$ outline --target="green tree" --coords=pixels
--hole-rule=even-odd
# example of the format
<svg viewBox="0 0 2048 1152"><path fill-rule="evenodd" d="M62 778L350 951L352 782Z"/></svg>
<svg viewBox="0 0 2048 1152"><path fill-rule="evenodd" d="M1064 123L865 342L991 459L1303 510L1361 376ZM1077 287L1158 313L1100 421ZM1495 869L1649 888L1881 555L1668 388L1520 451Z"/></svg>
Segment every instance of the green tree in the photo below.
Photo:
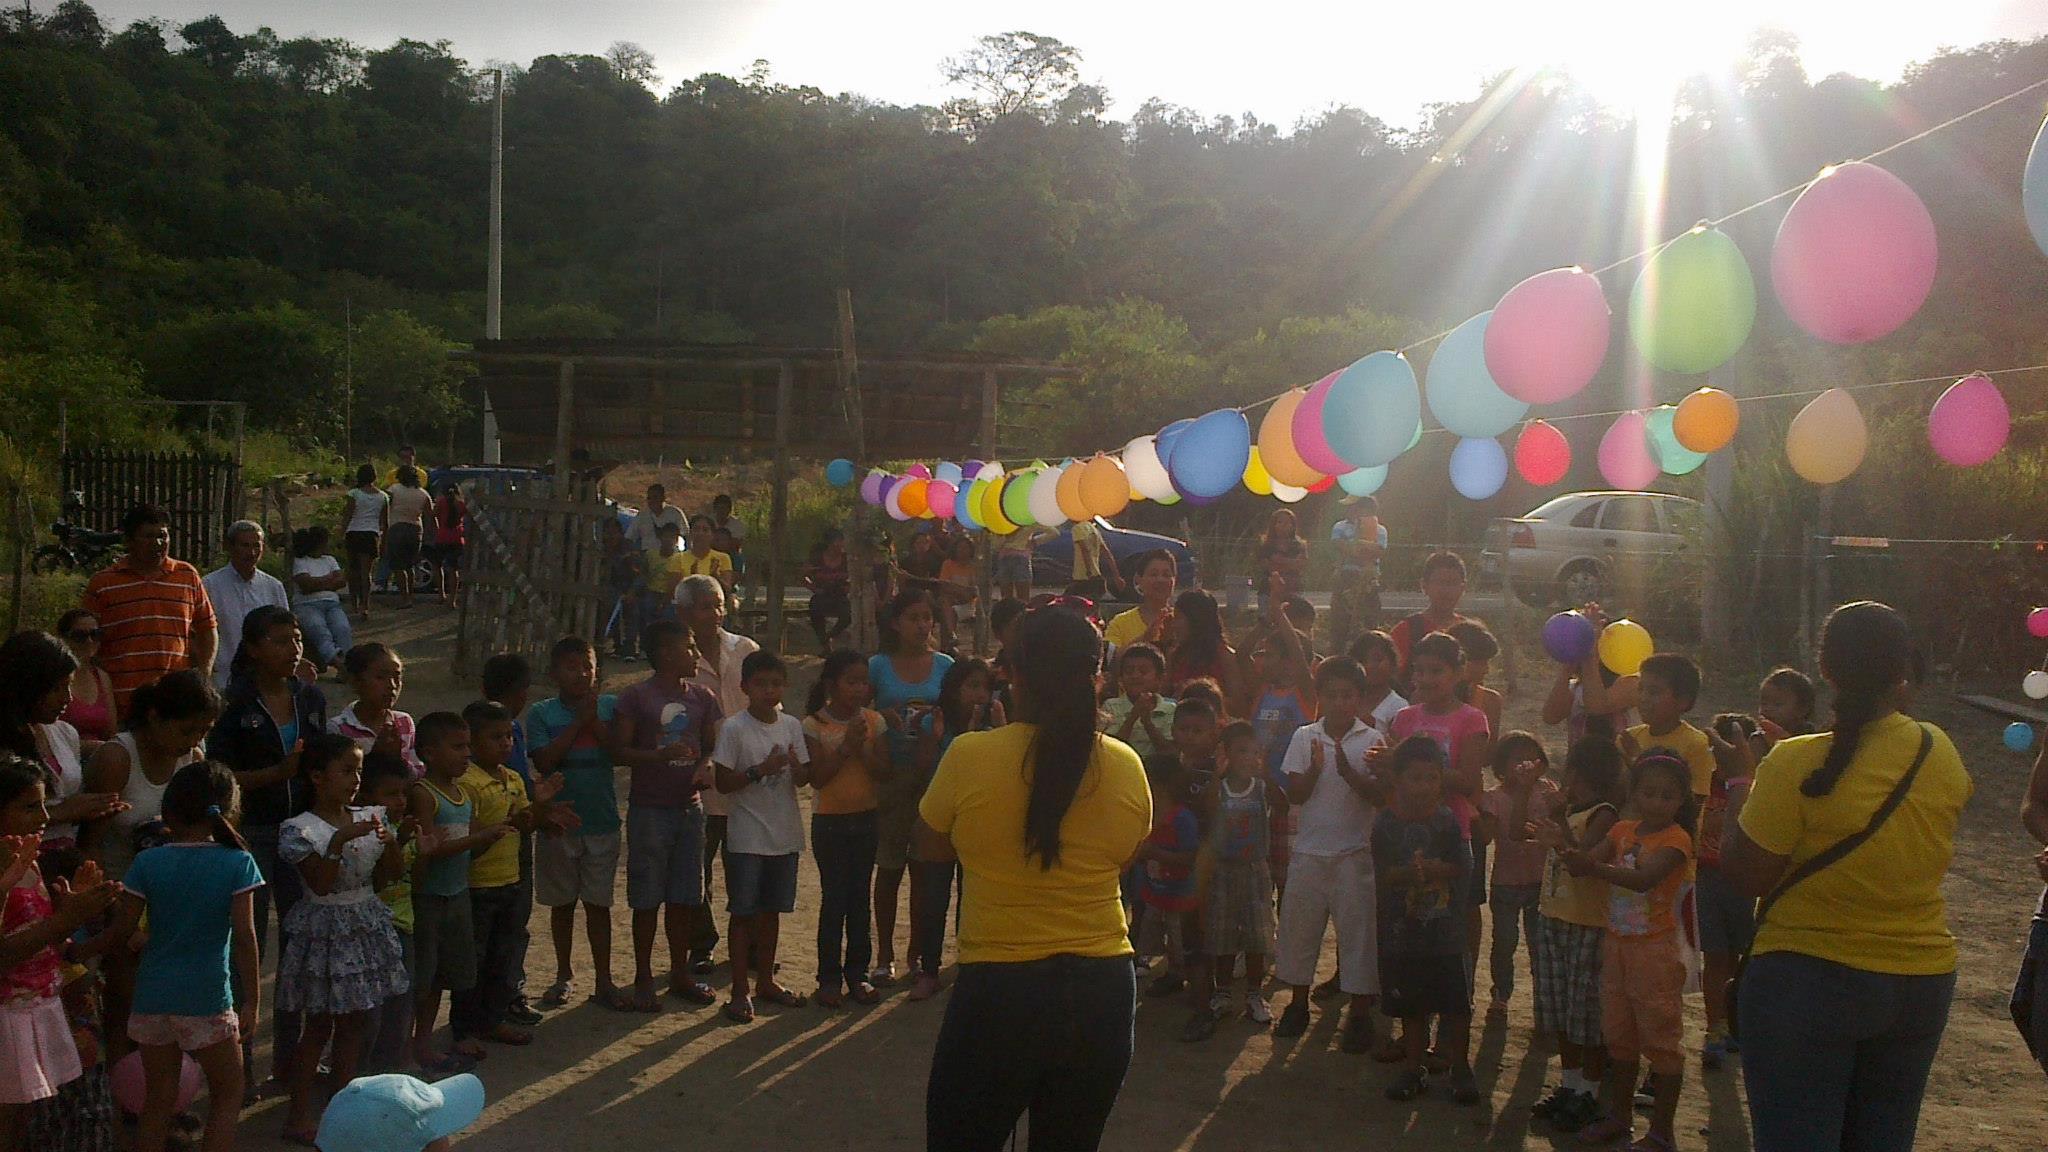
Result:
<svg viewBox="0 0 2048 1152"><path fill-rule="evenodd" d="M468 415L470 408L463 395L463 385L474 373L470 366L450 360L453 344L402 310L390 310L371 315L356 329L353 340L354 420L394 442L404 442L426 431L446 429Z"/></svg>
<svg viewBox="0 0 2048 1152"><path fill-rule="evenodd" d="M315 316L287 302L270 306L217 313L198 313L157 326L143 339L145 380L160 395L170 399L242 401L255 425L310 437L332 434L340 399L337 387L341 355L339 334Z"/></svg>

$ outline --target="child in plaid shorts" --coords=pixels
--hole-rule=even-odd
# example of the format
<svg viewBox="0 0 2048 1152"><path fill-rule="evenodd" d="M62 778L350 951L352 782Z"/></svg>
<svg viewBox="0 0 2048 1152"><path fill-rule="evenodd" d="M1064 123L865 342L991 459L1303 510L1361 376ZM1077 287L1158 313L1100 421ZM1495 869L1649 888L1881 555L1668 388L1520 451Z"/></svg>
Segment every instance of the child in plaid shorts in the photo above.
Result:
<svg viewBox="0 0 2048 1152"><path fill-rule="evenodd" d="M1622 753L1611 739L1595 736L1581 739L1570 748L1565 764L1566 820L1547 827L1550 855L1539 908L1539 926L1534 949L1536 1028L1556 1039L1563 1080L1534 1110L1557 1132L1576 1132L1599 1117L1597 1090L1606 1065L1601 1010L1601 953L1608 912L1608 884L1592 877L1573 877L1563 865L1562 852L1598 845L1618 819Z"/></svg>

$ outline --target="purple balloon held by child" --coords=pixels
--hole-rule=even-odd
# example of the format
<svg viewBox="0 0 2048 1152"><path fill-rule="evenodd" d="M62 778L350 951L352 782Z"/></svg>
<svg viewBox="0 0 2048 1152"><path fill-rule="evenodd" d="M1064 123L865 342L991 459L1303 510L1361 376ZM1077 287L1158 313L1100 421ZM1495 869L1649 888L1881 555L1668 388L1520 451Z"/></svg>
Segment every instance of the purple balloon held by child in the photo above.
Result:
<svg viewBox="0 0 2048 1152"><path fill-rule="evenodd" d="M1560 664L1574 665L1583 662L1593 651L1598 639L1598 634L1593 622L1577 610L1558 612L1548 620L1542 629L1542 642L1547 653Z"/></svg>

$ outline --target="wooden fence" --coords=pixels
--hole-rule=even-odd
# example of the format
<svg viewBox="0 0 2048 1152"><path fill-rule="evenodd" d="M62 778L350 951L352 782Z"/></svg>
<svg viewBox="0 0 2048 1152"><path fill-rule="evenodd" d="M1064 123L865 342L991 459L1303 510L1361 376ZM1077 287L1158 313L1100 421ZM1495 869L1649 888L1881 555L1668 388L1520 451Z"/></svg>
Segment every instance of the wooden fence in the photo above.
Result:
<svg viewBox="0 0 2048 1152"><path fill-rule="evenodd" d="M516 491L467 488L469 516L454 668L458 675L472 675L491 654L514 651L534 658L543 656L555 641L565 636L594 637L612 603L603 581L601 535L603 522L617 513L603 501L595 481L573 480L565 486L543 479Z"/></svg>
<svg viewBox="0 0 2048 1152"><path fill-rule="evenodd" d="M61 462L62 491L83 493L85 526L99 531L116 530L126 509L141 502L163 506L170 514L171 555L205 569L221 550L224 531L240 513L240 466L230 456L199 453L154 453L85 447L65 450Z"/></svg>

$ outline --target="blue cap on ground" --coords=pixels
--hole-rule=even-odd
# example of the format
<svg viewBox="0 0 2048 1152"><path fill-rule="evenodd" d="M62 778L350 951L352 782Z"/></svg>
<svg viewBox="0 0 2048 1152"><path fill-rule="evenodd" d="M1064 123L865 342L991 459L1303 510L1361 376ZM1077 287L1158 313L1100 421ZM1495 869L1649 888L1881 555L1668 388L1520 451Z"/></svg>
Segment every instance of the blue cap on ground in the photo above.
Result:
<svg viewBox="0 0 2048 1152"><path fill-rule="evenodd" d="M461 1074L430 1084L410 1076L393 1074L365 1077L352 1081L331 1099L321 1119L315 1142L320 1152L419 1152L432 1142L454 1134L477 1121L485 1105L485 1089L475 1075Z"/></svg>

